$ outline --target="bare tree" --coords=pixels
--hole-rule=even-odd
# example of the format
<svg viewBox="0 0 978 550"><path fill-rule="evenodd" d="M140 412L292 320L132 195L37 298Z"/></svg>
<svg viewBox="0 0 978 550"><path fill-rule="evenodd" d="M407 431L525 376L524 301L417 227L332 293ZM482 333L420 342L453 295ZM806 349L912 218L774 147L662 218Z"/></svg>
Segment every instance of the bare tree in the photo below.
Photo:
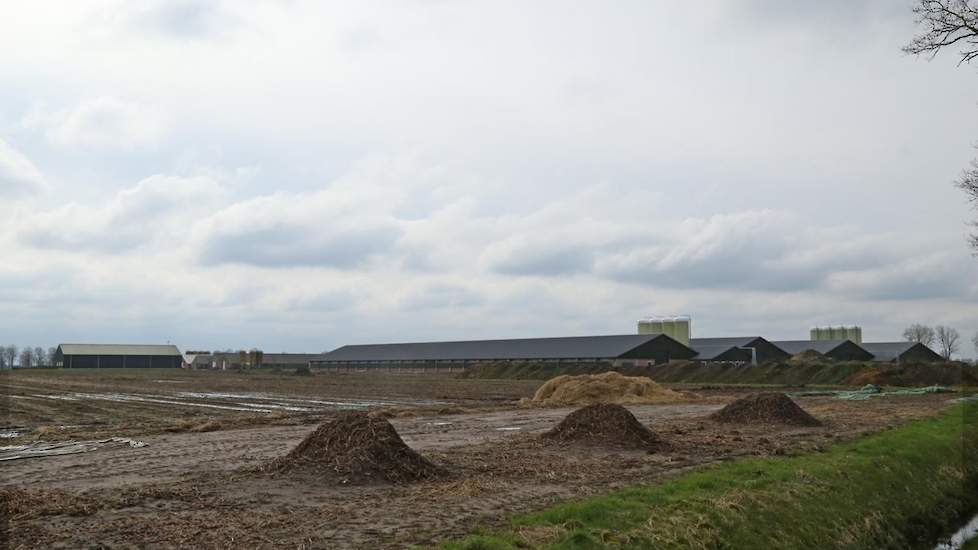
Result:
<svg viewBox="0 0 978 550"><path fill-rule="evenodd" d="M973 159L969 168L964 171L955 184L965 192L974 209L978 210L978 159ZM977 255L978 253L978 221L974 221L970 224L975 228L975 232L969 236L969 243Z"/></svg>
<svg viewBox="0 0 978 550"><path fill-rule="evenodd" d="M20 352L19 359L19 364L21 368L28 368L33 366L33 351L30 347L26 347Z"/></svg>
<svg viewBox="0 0 978 550"><path fill-rule="evenodd" d="M934 344L935 336L934 329L929 326L915 323L904 330L903 337L906 341L921 343L929 347Z"/></svg>
<svg viewBox="0 0 978 550"><path fill-rule="evenodd" d="M923 26L922 32L913 38L909 44L903 48L906 53L934 57L945 47L959 48L959 58L958 65L969 63L978 56L978 4L978 0L920 0L913 9L918 25ZM964 171L955 184L966 193L968 200L978 211L978 161L973 160L970 167ZM969 236L969 244L978 256L978 220L971 223L977 231Z"/></svg>
<svg viewBox="0 0 978 550"><path fill-rule="evenodd" d="M39 346L34 348L33 352L34 358L34 366L44 366L48 365L48 358L46 353L43 348Z"/></svg>
<svg viewBox="0 0 978 550"><path fill-rule="evenodd" d="M56 354L57 354L57 347L49 347L47 353L47 366L54 366Z"/></svg>
<svg viewBox="0 0 978 550"><path fill-rule="evenodd" d="M18 350L17 346L13 345L9 345L2 349L4 355L8 366L12 368L16 359L18 354Z"/></svg>
<svg viewBox="0 0 978 550"><path fill-rule="evenodd" d="M977 355L978 353L978 332L977 330L972 340L976 353Z"/></svg>
<svg viewBox="0 0 978 550"><path fill-rule="evenodd" d="M959 335L956 329L940 325L936 327L936 333L939 347L939 351L945 360L950 360L952 356L958 349L958 345Z"/></svg>
<svg viewBox="0 0 978 550"><path fill-rule="evenodd" d="M973 0L920 0L918 5L913 8L917 24L923 26L924 30L919 34L904 48L905 52L916 55L928 55L933 59L942 48L957 46L960 50L959 65L969 62L978 56L978 8L971 5Z"/></svg>

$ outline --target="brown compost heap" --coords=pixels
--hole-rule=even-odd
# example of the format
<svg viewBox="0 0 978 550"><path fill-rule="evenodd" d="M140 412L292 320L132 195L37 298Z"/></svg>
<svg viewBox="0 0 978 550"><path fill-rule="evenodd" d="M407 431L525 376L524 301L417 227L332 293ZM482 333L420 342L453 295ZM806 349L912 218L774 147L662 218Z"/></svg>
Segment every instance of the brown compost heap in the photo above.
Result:
<svg viewBox="0 0 978 550"><path fill-rule="evenodd" d="M753 393L752 394L732 402L710 417L718 422L745 424L784 424L802 426L818 426L822 424L801 408L785 394L774 392Z"/></svg>
<svg viewBox="0 0 978 550"><path fill-rule="evenodd" d="M545 433L541 437L548 440L561 442L651 450L660 446L662 442L656 434L639 422L631 412L623 406L615 404L593 404L577 410L571 413L553 429Z"/></svg>
<svg viewBox="0 0 978 550"><path fill-rule="evenodd" d="M629 404L654 404L676 402L689 398L684 394L664 388L649 378L640 376L635 377L625 376L616 372L607 372L602 374L573 376L569 375L558 376L547 381L538 389L532 399L524 400L523 404L552 406L585 405L600 403Z"/></svg>
<svg viewBox="0 0 978 550"><path fill-rule="evenodd" d="M433 464L405 444L394 428L386 419L368 415L365 411L343 412L333 419L325 422L295 447L290 453L267 464L264 470L277 472L300 471L313 472L327 480L342 483L364 484L382 482L398 483L415 481L438 477L444 473L443 469Z"/></svg>

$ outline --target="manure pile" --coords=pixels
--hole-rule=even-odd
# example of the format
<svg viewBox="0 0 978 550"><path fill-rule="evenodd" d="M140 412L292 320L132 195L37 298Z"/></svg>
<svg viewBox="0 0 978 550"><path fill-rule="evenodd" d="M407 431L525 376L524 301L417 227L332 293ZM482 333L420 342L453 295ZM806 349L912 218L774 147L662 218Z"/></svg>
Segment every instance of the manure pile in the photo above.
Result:
<svg viewBox="0 0 978 550"><path fill-rule="evenodd" d="M545 439L561 442L644 449L652 449L661 445L661 441L656 434L638 421L633 414L624 407L616 404L594 404L574 411L555 427L541 436Z"/></svg>
<svg viewBox="0 0 978 550"><path fill-rule="evenodd" d="M785 394L773 392L752 394L731 403L710 417L717 421L727 423L750 424L783 424L803 426L821 426L820 422L801 408Z"/></svg>
<svg viewBox="0 0 978 550"><path fill-rule="evenodd" d="M342 413L332 420L323 423L288 454L270 462L264 469L268 471L284 472L297 470L313 472L329 481L361 484L384 481L394 483L415 481L439 477L444 471L407 446L390 423L385 418L373 417L363 411Z"/></svg>
<svg viewBox="0 0 978 550"><path fill-rule="evenodd" d="M607 372L601 374L576 376L562 375L549 380L538 389L532 399L521 401L525 404L552 406L583 405L602 403L625 404L652 404L676 402L688 399L684 394L664 388L649 378L645 377L628 377L616 372Z"/></svg>

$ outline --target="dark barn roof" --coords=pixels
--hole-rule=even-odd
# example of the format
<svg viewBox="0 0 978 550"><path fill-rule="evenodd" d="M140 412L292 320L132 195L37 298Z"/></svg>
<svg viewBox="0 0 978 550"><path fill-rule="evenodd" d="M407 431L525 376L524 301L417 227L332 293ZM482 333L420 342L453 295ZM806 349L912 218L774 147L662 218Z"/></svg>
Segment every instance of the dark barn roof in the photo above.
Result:
<svg viewBox="0 0 978 550"><path fill-rule="evenodd" d="M607 359L628 357L641 358L651 348L668 351L676 358L692 358L694 351L662 333L646 335L619 335L466 341L352 345L343 346L321 357L322 362L389 361L465 361L571 359Z"/></svg>
<svg viewBox="0 0 978 550"><path fill-rule="evenodd" d="M776 341L772 343L792 355L794 355L808 351L814 351L822 355L838 359L871 360L874 355L862 346L850 340L793 340L791 341Z"/></svg>
<svg viewBox="0 0 978 550"><path fill-rule="evenodd" d="M745 350L741 348L754 348L756 355L757 362L762 363L770 359L786 357L790 354L773 343L759 336L744 336L742 337L695 338L690 340L690 346L698 353L696 360L740 360L735 357L744 356L742 352L746 352L747 360L751 359L750 349Z"/></svg>
<svg viewBox="0 0 978 550"><path fill-rule="evenodd" d="M874 343L865 343L861 345L874 356L874 361L889 362L902 360L903 356L909 353L913 358L928 361L940 361L944 359L929 347L917 342L876 342Z"/></svg>
<svg viewBox="0 0 978 550"><path fill-rule="evenodd" d="M691 342L694 350L697 354L694 360L701 361L750 361L752 356L750 351L741 347L723 344L719 345L712 345L696 344Z"/></svg>

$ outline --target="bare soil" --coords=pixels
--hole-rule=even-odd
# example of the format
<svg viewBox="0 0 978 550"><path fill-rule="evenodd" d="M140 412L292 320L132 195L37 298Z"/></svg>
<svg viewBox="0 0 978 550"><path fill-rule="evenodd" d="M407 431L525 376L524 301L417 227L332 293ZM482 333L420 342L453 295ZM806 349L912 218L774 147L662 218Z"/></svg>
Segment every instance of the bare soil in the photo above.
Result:
<svg viewBox="0 0 978 550"><path fill-rule="evenodd" d="M954 395L939 394L858 401L816 397L798 399L801 405L824 423L817 427L762 424L729 425L714 421L708 416L749 391L723 390L703 392L702 400L670 404L626 406L642 425L651 427L667 446L652 453L609 446L554 445L540 438L575 409L516 408L515 400L532 395L539 381L523 386L475 380L450 380L443 376L374 380L361 376L341 382L318 375L289 378L318 389L279 386L261 390L325 401L335 398L391 398L386 391L404 400L444 400L453 404L442 412L423 408L392 409L379 405L405 444L445 472L446 477L405 484L338 484L312 472L297 471L286 476L255 473L260 466L287 454L317 429L312 424L277 425L273 423L207 431L164 432L151 429L138 438L149 445L142 448L115 448L85 453L5 462L0 473L0 509L5 511L11 548L188 548L401 548L413 544L429 544L470 531L475 525L498 525L512 514L638 482L656 482L707 464L747 456L788 454L817 451L832 442L856 438L938 412ZM115 391L146 393L153 383L146 379ZM216 384L203 377L194 379L195 391L216 391ZM181 406L153 403L158 413L183 411ZM484 384L485 394L506 394L505 400L480 399L478 389ZM157 426L138 417L126 430ZM110 413L111 422L126 426L121 413ZM217 409L217 421L238 414ZM32 381L38 391L54 391L42 382ZM333 418L338 411L315 412L321 418ZM97 384L84 391L107 391ZM239 386L219 391L244 391Z"/></svg>

